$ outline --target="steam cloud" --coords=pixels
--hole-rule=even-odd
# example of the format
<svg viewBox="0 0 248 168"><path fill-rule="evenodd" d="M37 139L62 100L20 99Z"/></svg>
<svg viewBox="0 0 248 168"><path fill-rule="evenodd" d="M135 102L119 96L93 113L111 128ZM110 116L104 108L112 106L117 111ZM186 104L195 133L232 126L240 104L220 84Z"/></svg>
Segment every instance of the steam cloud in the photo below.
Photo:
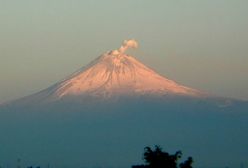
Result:
<svg viewBox="0 0 248 168"><path fill-rule="evenodd" d="M110 53L113 55L120 55L124 53L125 53L125 51L129 48L137 48L138 46L138 42L133 39L129 40L124 40L124 42L123 42L121 47L117 50L114 50Z"/></svg>

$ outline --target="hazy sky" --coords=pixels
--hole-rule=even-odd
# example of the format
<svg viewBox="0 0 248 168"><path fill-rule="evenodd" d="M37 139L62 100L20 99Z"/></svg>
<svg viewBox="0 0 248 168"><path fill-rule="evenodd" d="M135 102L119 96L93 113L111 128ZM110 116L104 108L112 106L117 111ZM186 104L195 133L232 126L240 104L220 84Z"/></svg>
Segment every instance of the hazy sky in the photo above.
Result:
<svg viewBox="0 0 248 168"><path fill-rule="evenodd" d="M131 52L135 57L156 70L161 74L182 84L217 95L244 99L248 99L248 0L242 0L124 0L17 0L0 0L0 103L9 100L32 94L53 84L91 61L106 51L118 48L124 39L135 38L139 43L140 47L136 50Z"/></svg>

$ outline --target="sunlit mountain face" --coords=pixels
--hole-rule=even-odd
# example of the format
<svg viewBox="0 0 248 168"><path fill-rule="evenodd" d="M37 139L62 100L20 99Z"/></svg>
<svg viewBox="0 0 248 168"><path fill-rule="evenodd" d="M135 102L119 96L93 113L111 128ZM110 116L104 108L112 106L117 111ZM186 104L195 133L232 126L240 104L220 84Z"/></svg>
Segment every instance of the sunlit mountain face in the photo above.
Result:
<svg viewBox="0 0 248 168"><path fill-rule="evenodd" d="M0 153L0 165L15 165L12 160L22 159L23 165L35 164L44 167L49 164L54 167L127 167L142 162L141 155L145 146L159 144L169 151L182 150L186 157L190 155L194 158L196 167L214 167L223 166L237 167L247 160L248 133L248 103L244 101L213 96L180 84L167 78L144 65L133 56L124 53L129 48L138 48L138 43L134 40L124 41L119 49L106 52L89 64L63 80L40 92L0 106L0 131L2 135L0 142L2 146Z"/></svg>

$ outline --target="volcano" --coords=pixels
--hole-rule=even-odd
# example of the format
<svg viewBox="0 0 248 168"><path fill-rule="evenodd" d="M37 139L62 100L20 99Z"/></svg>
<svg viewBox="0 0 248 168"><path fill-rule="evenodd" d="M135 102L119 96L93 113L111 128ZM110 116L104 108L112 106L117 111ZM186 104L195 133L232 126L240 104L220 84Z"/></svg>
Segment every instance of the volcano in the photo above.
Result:
<svg viewBox="0 0 248 168"><path fill-rule="evenodd" d="M88 94L93 96L108 97L119 94L123 95L128 94L153 94L157 95L172 94L178 94L196 96L200 94L198 91L184 86L180 85L173 81L161 76L143 64L133 57L125 54L113 55L112 51L101 56L80 71L70 77L64 81L58 84L54 89L54 96L59 98L70 95L77 95Z"/></svg>
<svg viewBox="0 0 248 168"><path fill-rule="evenodd" d="M125 51L129 48L137 48L138 44L135 40L129 40L123 42L122 46L117 50L108 51L97 58L89 64L58 83L38 93L31 96L31 100L48 101L57 101L63 99L75 97L87 97L105 99L109 99L114 97L129 96L160 96L171 95L195 97L200 97L204 95L202 92L182 85L159 74L136 59L135 57L125 54Z"/></svg>

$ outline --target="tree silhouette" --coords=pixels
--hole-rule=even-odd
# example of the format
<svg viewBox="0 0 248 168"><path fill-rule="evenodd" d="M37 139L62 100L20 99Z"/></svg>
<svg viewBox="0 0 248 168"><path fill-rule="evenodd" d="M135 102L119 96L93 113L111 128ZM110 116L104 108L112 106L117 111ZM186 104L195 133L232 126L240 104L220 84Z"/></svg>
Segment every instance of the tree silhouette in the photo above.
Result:
<svg viewBox="0 0 248 168"><path fill-rule="evenodd" d="M170 154L166 152L163 152L161 147L157 145L156 145L154 150L153 151L150 147L146 147L145 150L143 158L146 164L147 165L140 165L132 166L132 168L178 168L178 161L181 157L182 156L182 152L180 151L178 151L174 154ZM193 159L194 158L190 157L188 159L179 165L180 168L192 168Z"/></svg>

